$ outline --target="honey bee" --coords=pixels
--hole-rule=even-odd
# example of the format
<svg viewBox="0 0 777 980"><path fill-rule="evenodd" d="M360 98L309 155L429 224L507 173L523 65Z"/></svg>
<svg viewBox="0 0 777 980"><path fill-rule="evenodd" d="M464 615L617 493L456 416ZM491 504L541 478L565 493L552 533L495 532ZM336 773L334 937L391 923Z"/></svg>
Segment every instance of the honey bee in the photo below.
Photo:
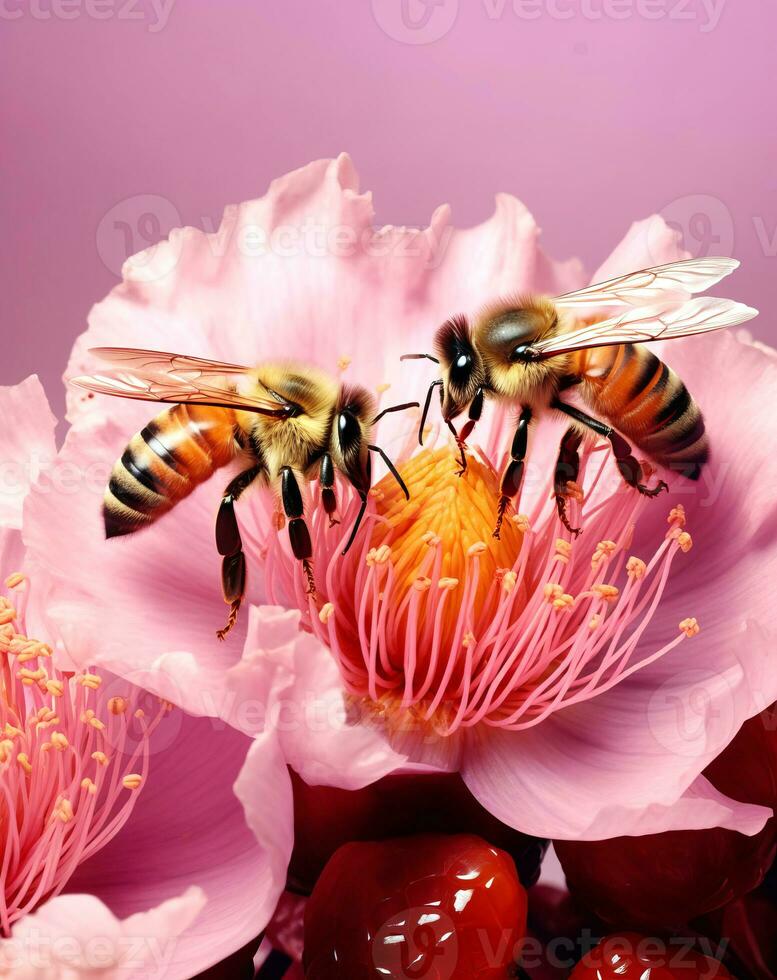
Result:
<svg viewBox="0 0 777 980"><path fill-rule="evenodd" d="M455 316L442 325L435 335L435 355L413 353L402 358L427 358L440 365L442 375L429 386L418 435L421 443L433 393L438 388L443 419L459 444L461 473L466 469L466 441L481 417L485 400L490 397L519 409L508 462L502 476L494 536L498 538L508 504L519 494L523 478L530 423L549 409L573 420L563 436L555 469L553 491L560 520L575 536L581 530L570 525L566 507L579 473L579 446L591 431L609 440L622 480L642 494L653 498L668 486L662 479L649 488L628 438L652 461L697 481L710 454L702 413L678 375L640 342L667 340L719 329L747 321L758 314L753 308L725 299L691 296L703 291L734 271L740 263L728 258L710 257L686 260L638 271L553 298L532 295L495 303L484 309L471 325L466 316ZM563 392L578 392L581 402L605 422L561 398ZM468 418L459 433L452 422L468 407ZM599 309L614 306L614 314L605 318Z"/></svg>
<svg viewBox="0 0 777 980"><path fill-rule="evenodd" d="M297 364L267 363L250 367L161 352L120 348L94 348L91 353L110 364L107 370L94 375L74 378L70 382L89 391L145 401L174 403L133 437L112 471L102 506L106 538L134 533L158 520L218 469L238 459L244 468L226 485L217 514L215 530L217 550L222 556L222 591L230 610L226 626L216 633L222 641L235 623L246 589L246 564L234 504L253 483L274 487L287 522L292 553L302 564L310 593L315 596L311 538L305 519L300 482L319 477L322 504L332 526L338 523L334 471L339 471L357 492L362 502L343 554L351 547L365 512L371 481L371 453L379 454L407 497L408 489L389 457L371 441L372 428L385 414L419 406L417 402L392 406L376 414L375 400L364 387L341 383L319 369Z"/></svg>

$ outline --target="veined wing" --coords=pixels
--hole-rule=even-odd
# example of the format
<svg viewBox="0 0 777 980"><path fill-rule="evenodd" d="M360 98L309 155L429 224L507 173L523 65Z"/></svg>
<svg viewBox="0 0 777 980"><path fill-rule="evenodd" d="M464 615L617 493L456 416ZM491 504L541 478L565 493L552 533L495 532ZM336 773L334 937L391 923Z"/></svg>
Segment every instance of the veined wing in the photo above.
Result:
<svg viewBox="0 0 777 980"><path fill-rule="evenodd" d="M634 272L557 297L553 301L557 306L564 307L625 305L635 306L671 298L685 298L708 289L733 272L740 264L737 260L724 257L706 257L679 261Z"/></svg>
<svg viewBox="0 0 777 980"><path fill-rule="evenodd" d="M674 339L714 331L746 322L759 314L756 309L731 300L712 297L697 297L686 301L668 305L630 309L616 317L603 320L531 345L530 351L541 359L586 348L626 343L635 343Z"/></svg>
<svg viewBox="0 0 777 980"><path fill-rule="evenodd" d="M109 362L113 366L97 374L72 378L70 383L96 393L146 401L195 404L249 411L276 417L285 417L295 413L296 406L266 389L258 389L250 367L162 352L122 348L97 348L90 351L98 357ZM249 392L239 390L234 376L251 377L253 390Z"/></svg>
<svg viewBox="0 0 777 980"><path fill-rule="evenodd" d="M98 347L89 349L89 353L103 361L109 362L115 370L129 370L155 374L198 372L203 375L246 374L252 371L250 367L230 363L160 351L118 347Z"/></svg>

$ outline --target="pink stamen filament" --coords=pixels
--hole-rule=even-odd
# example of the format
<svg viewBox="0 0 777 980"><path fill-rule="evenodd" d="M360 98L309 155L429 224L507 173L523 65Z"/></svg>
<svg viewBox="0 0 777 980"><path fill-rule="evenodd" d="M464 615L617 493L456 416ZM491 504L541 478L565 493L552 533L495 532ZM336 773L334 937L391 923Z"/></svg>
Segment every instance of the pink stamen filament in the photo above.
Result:
<svg viewBox="0 0 777 980"><path fill-rule="evenodd" d="M345 689L356 698L412 714L446 735L480 724L514 730L531 728L559 709L594 698L674 649L694 629L684 630L666 646L637 658L639 644L661 603L677 553L691 546L679 540L684 522L682 507L672 514L668 533L645 562L627 561L635 527L644 508L660 506L629 490L619 490L589 508L572 498L567 506L570 521L584 524L585 537L573 542L544 494L535 503L512 567L500 570L484 592L480 552L471 553L457 582L444 580L442 556L447 543L434 537L414 570L401 547L393 553L391 524L370 505L361 534L347 556L340 555L358 506L358 498L342 483L338 488L342 521L332 534L315 485L306 510L313 540L319 594L316 605L304 589L304 579L282 535L272 529L262 541L270 600L286 605L292 596L303 613L305 624L331 649L340 666ZM589 500L611 458L597 447L583 452L580 483L594 462L598 464L587 483ZM379 526L382 548L370 547ZM423 523L422 510L413 520ZM324 602L328 613L318 616Z"/></svg>
<svg viewBox="0 0 777 980"><path fill-rule="evenodd" d="M3 849L0 864L0 935L9 936L14 923L48 899L60 893L80 864L115 837L131 815L148 772L149 738L170 706L162 703L156 716L149 720L137 706L137 692L130 688L122 697L109 699L101 690L102 679L91 671L65 672L56 668L53 650L24 636L24 615L31 583L13 575L14 600L0 596L0 789L0 841Z"/></svg>

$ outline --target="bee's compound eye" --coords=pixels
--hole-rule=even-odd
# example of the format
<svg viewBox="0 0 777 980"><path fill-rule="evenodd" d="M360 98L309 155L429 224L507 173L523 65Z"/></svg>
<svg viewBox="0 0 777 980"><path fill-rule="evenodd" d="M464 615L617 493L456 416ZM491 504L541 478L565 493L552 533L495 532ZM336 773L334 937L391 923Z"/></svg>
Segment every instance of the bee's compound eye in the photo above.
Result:
<svg viewBox="0 0 777 980"><path fill-rule="evenodd" d="M352 447L357 444L361 437L361 431L357 420L353 414L349 412L341 412L338 417L338 436L341 448L345 450Z"/></svg>
<svg viewBox="0 0 777 980"><path fill-rule="evenodd" d="M529 345L522 344L515 347L510 354L509 361L514 362L527 361L531 360L531 355L530 353L531 349Z"/></svg>
<svg viewBox="0 0 777 980"><path fill-rule="evenodd" d="M455 385L463 387L467 385L470 379L473 367L473 359L471 353L463 352L456 357L451 366L450 371L450 380Z"/></svg>

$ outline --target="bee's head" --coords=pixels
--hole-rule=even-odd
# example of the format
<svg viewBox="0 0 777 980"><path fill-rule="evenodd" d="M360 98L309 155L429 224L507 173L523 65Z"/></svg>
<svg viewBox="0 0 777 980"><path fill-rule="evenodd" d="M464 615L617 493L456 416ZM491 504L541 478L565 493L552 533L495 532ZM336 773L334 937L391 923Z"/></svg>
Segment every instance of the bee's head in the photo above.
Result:
<svg viewBox="0 0 777 980"><path fill-rule="evenodd" d="M523 391L547 377L548 365L533 348L534 343L553 335L559 328L558 313L553 303L541 297L527 297L511 301L504 301L486 308L479 317L473 332L474 342L481 353L490 382L495 392L508 397L517 397Z"/></svg>
<svg viewBox="0 0 777 980"><path fill-rule="evenodd" d="M487 378L482 358L473 343L470 328L465 316L457 316L449 319L439 328L435 336L435 348L443 372L444 388L442 411L444 418L449 421L459 415L470 403L480 387L486 386Z"/></svg>
<svg viewBox="0 0 777 980"><path fill-rule="evenodd" d="M329 450L335 465L358 490L366 493L370 486L369 440L376 407L374 399L367 390L362 387L344 384L340 388L332 426Z"/></svg>

